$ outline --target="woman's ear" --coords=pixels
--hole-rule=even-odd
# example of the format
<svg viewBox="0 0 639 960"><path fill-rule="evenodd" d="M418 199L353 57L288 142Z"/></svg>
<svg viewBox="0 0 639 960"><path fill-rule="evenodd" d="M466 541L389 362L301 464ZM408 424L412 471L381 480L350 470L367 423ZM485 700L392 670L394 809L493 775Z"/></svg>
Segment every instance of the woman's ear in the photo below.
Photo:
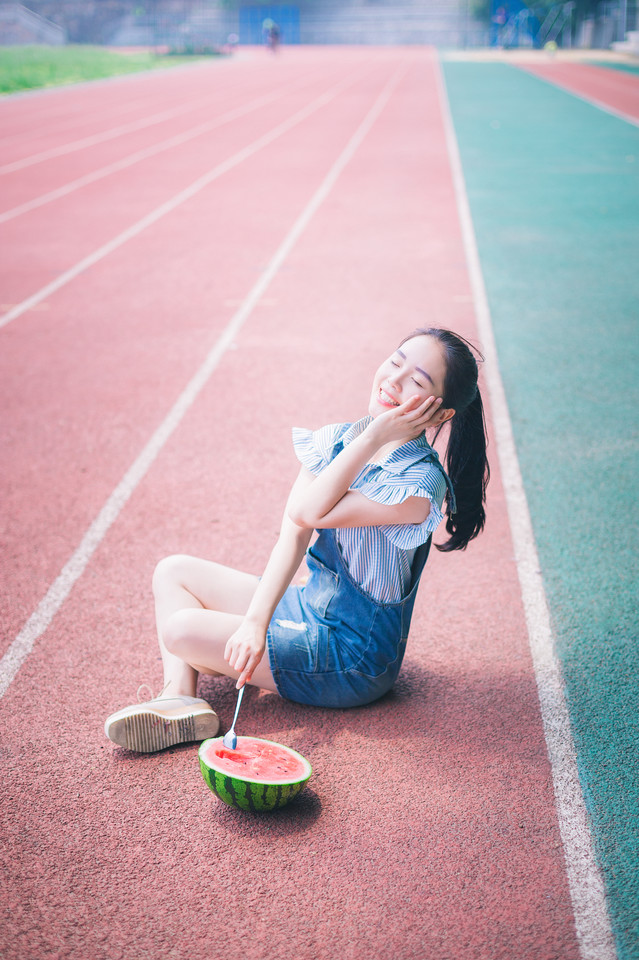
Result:
<svg viewBox="0 0 639 960"><path fill-rule="evenodd" d="M436 419L437 423L441 425L452 418L455 414L456 410L448 408L450 409L439 409Z"/></svg>

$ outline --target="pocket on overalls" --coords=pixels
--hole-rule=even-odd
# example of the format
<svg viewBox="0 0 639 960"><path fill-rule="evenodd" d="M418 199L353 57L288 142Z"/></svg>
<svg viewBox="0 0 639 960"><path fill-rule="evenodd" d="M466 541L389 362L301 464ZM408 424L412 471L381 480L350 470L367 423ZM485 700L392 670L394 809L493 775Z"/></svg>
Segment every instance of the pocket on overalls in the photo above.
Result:
<svg viewBox="0 0 639 960"><path fill-rule="evenodd" d="M317 615L323 618L327 616L332 601L337 591L339 582L338 574L331 570L310 554L307 558L309 570L309 579L304 589L304 600Z"/></svg>
<svg viewBox="0 0 639 960"><path fill-rule="evenodd" d="M312 674L317 671L323 636L321 625L274 618L269 627L275 663L278 671Z"/></svg>
<svg viewBox="0 0 639 960"><path fill-rule="evenodd" d="M393 671L397 661L401 662L405 648L405 640L402 635L402 608L385 608L381 605L377 610L370 631L366 647L359 661L355 666L356 672L365 677L372 679L377 679L385 675L389 670Z"/></svg>

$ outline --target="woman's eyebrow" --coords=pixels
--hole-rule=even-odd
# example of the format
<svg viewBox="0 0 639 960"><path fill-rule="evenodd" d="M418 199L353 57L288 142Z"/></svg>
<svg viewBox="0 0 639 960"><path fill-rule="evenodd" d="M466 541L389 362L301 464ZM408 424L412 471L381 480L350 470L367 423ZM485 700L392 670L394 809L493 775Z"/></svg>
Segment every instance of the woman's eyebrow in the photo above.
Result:
<svg viewBox="0 0 639 960"><path fill-rule="evenodd" d="M430 385L435 385L431 377L427 372L417 366L414 368L432 384ZM397 349L397 354L402 357L402 359L406 360L406 356L401 349Z"/></svg>

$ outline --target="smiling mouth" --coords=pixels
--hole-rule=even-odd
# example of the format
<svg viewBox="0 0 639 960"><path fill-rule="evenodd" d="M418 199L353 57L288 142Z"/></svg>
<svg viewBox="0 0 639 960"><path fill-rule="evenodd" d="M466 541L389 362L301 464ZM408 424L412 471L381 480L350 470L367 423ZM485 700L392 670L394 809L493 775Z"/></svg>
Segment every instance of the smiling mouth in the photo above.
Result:
<svg viewBox="0 0 639 960"><path fill-rule="evenodd" d="M389 395L380 387L378 395L378 399L380 403L386 406L390 406L395 407L400 405L398 401L395 400Z"/></svg>

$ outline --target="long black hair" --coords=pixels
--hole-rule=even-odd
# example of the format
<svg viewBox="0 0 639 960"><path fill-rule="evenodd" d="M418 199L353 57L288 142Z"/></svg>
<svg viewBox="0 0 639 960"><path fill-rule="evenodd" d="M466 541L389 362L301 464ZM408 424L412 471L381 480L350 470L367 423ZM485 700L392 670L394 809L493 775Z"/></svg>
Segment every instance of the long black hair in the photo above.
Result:
<svg viewBox="0 0 639 960"><path fill-rule="evenodd" d="M456 510L451 513L451 500L448 494L446 511L447 515L446 530L450 535L450 540L436 547L443 552L462 549L481 532L485 524L486 489L490 474L486 453L487 443L486 426L482 400L478 385L478 365L474 353L475 348L461 336L443 328L417 329L401 342L425 335L437 339L442 346L446 368L442 407L454 409L456 413L449 422L450 430L444 461L455 494ZM437 429L434 440L438 437L444 424ZM477 351L480 361L484 357Z"/></svg>

